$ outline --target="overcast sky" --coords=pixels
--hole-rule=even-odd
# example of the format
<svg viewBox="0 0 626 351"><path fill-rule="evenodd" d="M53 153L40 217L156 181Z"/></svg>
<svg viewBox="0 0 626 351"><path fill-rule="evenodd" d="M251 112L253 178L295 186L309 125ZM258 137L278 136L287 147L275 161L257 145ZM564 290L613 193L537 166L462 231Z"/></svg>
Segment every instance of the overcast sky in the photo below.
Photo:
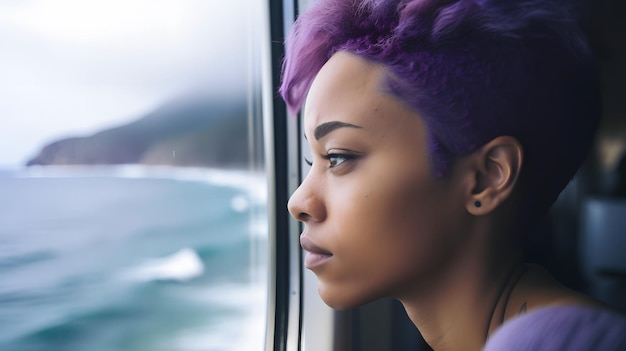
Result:
<svg viewBox="0 0 626 351"><path fill-rule="evenodd" d="M233 94L244 89L248 65L247 56L255 28L251 28L251 16L259 16L250 5L253 0L0 0L0 167L12 167L21 165L49 141L72 135L83 135L137 118L164 102L199 86L217 87L215 94Z"/></svg>

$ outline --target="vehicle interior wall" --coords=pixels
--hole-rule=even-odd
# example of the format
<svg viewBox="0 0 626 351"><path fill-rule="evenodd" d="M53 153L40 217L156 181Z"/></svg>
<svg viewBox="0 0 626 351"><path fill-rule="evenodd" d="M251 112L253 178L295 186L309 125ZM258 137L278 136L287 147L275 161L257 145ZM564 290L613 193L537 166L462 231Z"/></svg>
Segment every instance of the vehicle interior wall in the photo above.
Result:
<svg viewBox="0 0 626 351"><path fill-rule="evenodd" d="M583 21L584 27L588 31L592 48L597 58L598 78L602 107L602 119L596 135L596 141L583 167L561 194L545 222L538 224L536 231L530 235L527 247L528 260L546 267L559 281L572 288L581 290L618 309L626 310L626 257L621 254L626 251L626 155L626 2L619 0L599 0L590 2Z"/></svg>
<svg viewBox="0 0 626 351"><path fill-rule="evenodd" d="M578 213L578 235L575 246L583 289L595 297L619 309L626 311L626 258L623 254L626 250L626 158L626 2L619 0L602 0L593 2L591 28L591 36L593 45L598 57L600 85L602 96L603 119L598 131L596 143L581 177Z"/></svg>

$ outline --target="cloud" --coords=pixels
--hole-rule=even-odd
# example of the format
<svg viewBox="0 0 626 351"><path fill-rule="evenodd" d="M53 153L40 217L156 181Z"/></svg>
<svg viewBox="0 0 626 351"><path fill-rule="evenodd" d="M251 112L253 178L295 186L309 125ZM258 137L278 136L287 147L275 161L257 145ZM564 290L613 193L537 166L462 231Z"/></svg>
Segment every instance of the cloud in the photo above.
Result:
<svg viewBox="0 0 626 351"><path fill-rule="evenodd" d="M252 36L259 28L252 28L250 19L261 16L252 5L259 1L177 0L56 0L0 1L0 47L4 53L0 57L0 91L0 165L21 163L46 141L68 134L82 134L138 117L171 97L198 86L208 87L216 94L237 94L243 92L250 74L249 63L250 48L258 38Z"/></svg>

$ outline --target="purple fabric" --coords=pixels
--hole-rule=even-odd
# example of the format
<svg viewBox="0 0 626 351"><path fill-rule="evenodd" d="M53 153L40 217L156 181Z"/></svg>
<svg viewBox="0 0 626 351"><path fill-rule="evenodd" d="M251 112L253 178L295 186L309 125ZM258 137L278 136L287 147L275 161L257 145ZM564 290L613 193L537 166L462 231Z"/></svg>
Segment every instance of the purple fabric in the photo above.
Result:
<svg viewBox="0 0 626 351"><path fill-rule="evenodd" d="M626 350L626 316L607 310L576 306L559 306L542 308L511 320L503 325L487 342L484 351L593 351L597 350L608 351Z"/></svg>

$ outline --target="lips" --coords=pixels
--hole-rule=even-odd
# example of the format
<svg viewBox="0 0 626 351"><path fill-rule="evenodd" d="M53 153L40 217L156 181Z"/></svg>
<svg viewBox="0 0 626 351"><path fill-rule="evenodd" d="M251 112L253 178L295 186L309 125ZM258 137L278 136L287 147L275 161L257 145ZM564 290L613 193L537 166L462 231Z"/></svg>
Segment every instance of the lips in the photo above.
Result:
<svg viewBox="0 0 626 351"><path fill-rule="evenodd" d="M307 252L305 259L305 267L312 270L315 268L320 266L330 259L333 256L330 252L321 248L314 243L307 237L303 234L300 238L301 247Z"/></svg>

